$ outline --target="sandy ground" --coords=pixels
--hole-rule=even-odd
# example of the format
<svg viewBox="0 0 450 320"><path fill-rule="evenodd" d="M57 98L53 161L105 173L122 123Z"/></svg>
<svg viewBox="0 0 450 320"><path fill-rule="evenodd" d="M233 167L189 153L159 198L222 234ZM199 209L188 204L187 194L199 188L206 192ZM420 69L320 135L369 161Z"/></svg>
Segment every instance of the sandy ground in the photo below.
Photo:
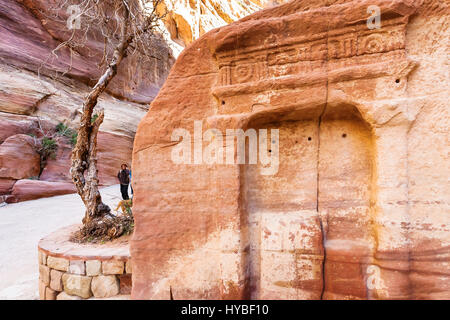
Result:
<svg viewBox="0 0 450 320"><path fill-rule="evenodd" d="M0 299L38 299L38 268L37 245L41 238L62 227L81 222L84 212L82 201L77 194L71 194L7 205L0 207ZM114 209L121 199L119 185L100 189L104 201Z"/></svg>

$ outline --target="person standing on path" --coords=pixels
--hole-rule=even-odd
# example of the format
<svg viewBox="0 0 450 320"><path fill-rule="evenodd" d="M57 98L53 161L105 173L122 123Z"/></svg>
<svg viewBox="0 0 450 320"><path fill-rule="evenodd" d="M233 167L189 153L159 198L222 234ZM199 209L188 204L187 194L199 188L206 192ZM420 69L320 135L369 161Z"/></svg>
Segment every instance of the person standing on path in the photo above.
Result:
<svg viewBox="0 0 450 320"><path fill-rule="evenodd" d="M130 184L131 194L131 195L133 199L133 195L132 180L132 172L131 167L129 171Z"/></svg>
<svg viewBox="0 0 450 320"><path fill-rule="evenodd" d="M123 200L129 200L128 192L128 188L130 183L130 172L127 168L127 164L121 164L121 169L118 174L118 178L120 183L120 189L122 196Z"/></svg>

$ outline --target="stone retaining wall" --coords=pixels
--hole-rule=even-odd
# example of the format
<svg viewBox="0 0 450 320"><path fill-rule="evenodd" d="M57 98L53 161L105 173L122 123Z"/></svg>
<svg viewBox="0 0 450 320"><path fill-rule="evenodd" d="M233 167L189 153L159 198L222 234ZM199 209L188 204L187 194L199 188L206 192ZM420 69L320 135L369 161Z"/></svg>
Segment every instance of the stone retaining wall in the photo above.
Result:
<svg viewBox="0 0 450 320"><path fill-rule="evenodd" d="M93 299L129 299L132 284L131 271L131 264L127 242L121 243L83 245L69 242L68 238L78 225L61 229L40 241L38 248L39 274L39 295L41 300L70 300Z"/></svg>

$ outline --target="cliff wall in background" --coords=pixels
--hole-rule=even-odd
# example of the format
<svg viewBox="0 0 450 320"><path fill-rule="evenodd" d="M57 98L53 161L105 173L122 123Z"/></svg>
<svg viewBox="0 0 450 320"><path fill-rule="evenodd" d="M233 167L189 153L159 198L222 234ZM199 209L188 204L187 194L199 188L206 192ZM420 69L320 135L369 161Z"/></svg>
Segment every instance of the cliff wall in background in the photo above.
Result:
<svg viewBox="0 0 450 320"><path fill-rule="evenodd" d="M71 36L71 30L67 30L66 21L69 15L66 7L57 8L57 1L37 0L0 0L0 203L5 200L12 202L74 191L69 174L72 130L77 128L83 100L102 72L100 65L103 54L103 39L96 34L96 30L90 31L86 47L78 47L71 50L65 48L51 52ZM177 25L174 39L185 38L186 42L179 42L176 48L162 36L157 36L148 45L155 57L145 60L138 54L125 59L119 69L118 74L101 97L98 107L105 109L105 119L98 137L99 157L98 161L100 184L108 185L117 183L116 175L121 163L130 163L134 137L137 125L162 86L177 55L183 46L192 42L184 35L195 20L189 16L193 11L182 11L188 25ZM227 1L222 3L205 3L210 11L202 13L202 31L221 25L259 9L255 4L245 5ZM44 135L52 136L57 148L46 161L42 161L38 151L43 147L36 142ZM167 1L168 16L167 25L169 30L174 31L172 21L185 3L181 1ZM61 134L60 122L69 129ZM169 34L168 30L163 26L163 33Z"/></svg>

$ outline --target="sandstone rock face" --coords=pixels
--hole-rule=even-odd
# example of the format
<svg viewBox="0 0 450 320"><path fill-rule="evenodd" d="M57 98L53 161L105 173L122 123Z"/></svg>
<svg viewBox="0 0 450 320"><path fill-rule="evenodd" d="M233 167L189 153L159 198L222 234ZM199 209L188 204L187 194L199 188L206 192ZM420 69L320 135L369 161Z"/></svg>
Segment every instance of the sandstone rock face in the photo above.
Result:
<svg viewBox="0 0 450 320"><path fill-rule="evenodd" d="M18 180L14 185L12 189L11 195L6 198L6 203L13 203L23 201L25 201L54 196L68 194L76 192L75 187L73 183L53 182L42 181L36 180Z"/></svg>
<svg viewBox="0 0 450 320"><path fill-rule="evenodd" d="M76 130L78 125L81 106L84 99L95 80L102 74L98 66L102 58L103 43L101 37L95 37L97 30L90 30L87 47L77 47L77 52L73 54L68 50L59 50L57 60L51 52L62 42L70 38L73 32L67 29L64 18L68 18L67 5L58 8L58 1L34 0L0 0L0 26L2 31L0 37L0 144L9 137L18 134L26 134L41 135L40 127L44 126L46 131L54 132L56 125L61 122ZM174 61L174 57L187 45L207 31L215 27L221 26L279 1L254 0L250 1L211 1L201 2L199 8L194 1L180 1L166 0L161 9L167 9L169 13L161 28L168 30L160 37L156 37L150 48L155 59L143 62L141 56L127 57L118 70L118 74L101 97L98 107L105 109L105 119L98 137L98 163L100 184L108 185L117 183L116 174L122 163L130 163L134 137L137 125L148 109L148 105L154 98L163 84ZM40 180L56 182L71 182L69 171L72 146L66 141L60 141L55 159L49 159L39 176ZM5 171L12 169L8 164ZM61 18L55 18L57 12ZM59 77L55 78L55 73L59 73Z"/></svg>
<svg viewBox="0 0 450 320"><path fill-rule="evenodd" d="M437 0L320 1L295 1L256 13L233 24L207 33L183 52L173 67L168 79L146 116L139 125L133 151L134 205L136 227L131 244L133 271L132 299L169 299L171 291L175 299L450 299L450 218L448 214L448 125L448 60L445 43L449 35L448 4ZM259 154L279 155L279 165L271 175L263 174L268 164L259 160L254 164L236 164L236 143L228 145L227 129L268 129L270 146L259 130ZM212 137L195 135L193 121L200 121L203 131L214 128L214 140L227 142L220 155L232 154L229 161L204 162ZM188 140L190 164L172 162L172 152L178 140L171 135L178 128L186 129L193 139ZM368 6L377 5L382 13L380 28L368 27Z"/></svg>
<svg viewBox="0 0 450 320"><path fill-rule="evenodd" d="M10 194L10 192L11 192L15 182L16 182L16 180L10 179L1 179L0 177L0 196L3 195Z"/></svg>
<svg viewBox="0 0 450 320"><path fill-rule="evenodd" d="M11 1L1 0L0 5L0 10L4 15L0 23L3 27L2 41L3 45L0 54L4 59L4 63L28 70L37 71L36 66L40 68L40 75L54 75L56 71L66 72L67 77L89 85L92 78L96 79L102 74L102 70L97 67L103 56L103 38L95 37L98 30L91 29L86 47L77 48L77 54L73 54L68 50L59 50L57 59L48 54L60 44L72 36L72 31L67 28L67 19L69 15L67 11L68 4L56 1L50 2L43 0L19 0ZM156 59L138 67L140 57L127 58L122 68L118 71L118 75L108 87L108 91L115 97L122 98L141 104L146 104L154 98L164 81L173 59L170 52L164 42L155 39L153 50ZM48 93L32 87L30 82L21 96L11 96L8 91L2 93L1 101L9 102L1 107L7 111L17 114L29 114L33 112L33 108L40 107L33 102L44 99ZM14 85L6 83L7 88L15 89ZM64 108L62 104L57 107ZM56 17L57 13L60 18ZM145 74L145 78L141 77Z"/></svg>
<svg viewBox="0 0 450 320"><path fill-rule="evenodd" d="M30 119L26 116L23 116L0 112L0 143L2 143L9 137L16 134L24 134L30 131L30 127L33 127L34 123L34 119Z"/></svg>
<svg viewBox="0 0 450 320"><path fill-rule="evenodd" d="M70 171L69 173L71 161L70 163L72 149L71 145L67 143L62 142L58 144L58 147L54 159L48 159L45 167L39 177L39 179L43 181L58 182L62 182L71 183Z"/></svg>
<svg viewBox="0 0 450 320"><path fill-rule="evenodd" d="M233 1L221 0L207 0L203 1L193 0L186 1L172 0L165 0L160 4L159 11L162 15L165 11L167 13L164 18L164 28L167 32L167 39L176 56L182 49L207 32L215 28L223 26L264 8L287 2L283 0L270 1L266 0L251 0L247 1L237 0Z"/></svg>
<svg viewBox="0 0 450 320"><path fill-rule="evenodd" d="M0 116L0 178L22 179L40 175L38 157L18 135L30 134L39 138L42 134L41 128L53 135L56 127L61 121L73 129L77 128L83 99L102 72L98 65L102 58L103 42L99 37L95 40L91 33L86 48L78 48L77 53L71 54L69 50L58 50L56 59L51 52L63 41L68 39L72 32L67 29L65 19L55 19L53 7L58 3L42 0L0 0ZM98 107L105 109L105 119L99 135L99 171L100 185L117 184L116 176L121 163L131 163L132 146L137 125L148 109L148 105L155 97L166 78L174 59L169 48L162 38L157 38L151 48L155 58L142 64L139 56L126 58L119 69L118 74L101 98ZM58 146L55 159L49 159L41 175L40 180L56 182L72 182L68 171L72 146L68 141L62 141ZM67 15L67 4L59 12L63 18ZM21 157L22 161L17 162L17 157ZM59 76L55 77L57 71Z"/></svg>
<svg viewBox="0 0 450 320"><path fill-rule="evenodd" d="M35 142L32 137L22 134L18 134L8 137L0 146L0 178L21 179L39 176L40 170L40 157L36 149Z"/></svg>

